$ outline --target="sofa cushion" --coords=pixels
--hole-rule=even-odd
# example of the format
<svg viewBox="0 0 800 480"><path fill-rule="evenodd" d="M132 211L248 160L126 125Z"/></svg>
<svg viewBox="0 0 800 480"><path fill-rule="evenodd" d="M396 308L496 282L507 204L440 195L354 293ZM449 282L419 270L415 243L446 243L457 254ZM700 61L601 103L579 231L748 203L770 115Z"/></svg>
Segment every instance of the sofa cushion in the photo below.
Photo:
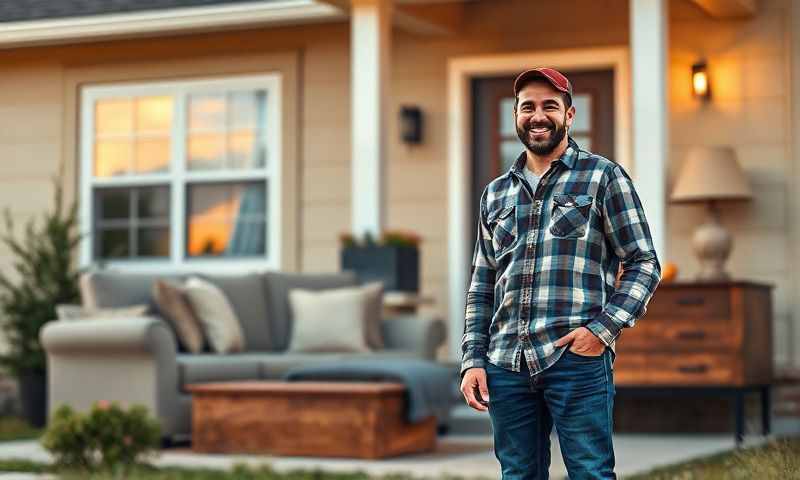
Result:
<svg viewBox="0 0 800 480"><path fill-rule="evenodd" d="M312 291L300 289L290 290L289 297L293 322L289 352L350 352L369 351L366 339L366 308L368 291L357 286L340 289L330 289L323 291Z"/></svg>
<svg viewBox="0 0 800 480"><path fill-rule="evenodd" d="M283 351L287 349L291 338L292 319L288 297L289 290L297 288L311 290L320 290L358 285L357 275L351 271L331 273L320 273L316 274L306 273L265 272L264 277L268 315L272 340L273 350Z"/></svg>
<svg viewBox="0 0 800 480"><path fill-rule="evenodd" d="M179 282L186 276L180 275L172 275L110 271L100 271L83 274L80 279L80 292L83 306L89 309L110 308L122 307L141 304L147 304L153 313L164 316L155 303L152 294L153 283L158 279L165 279Z"/></svg>
<svg viewBox="0 0 800 480"><path fill-rule="evenodd" d="M194 312L186 295L185 287L176 283L162 280L155 280L153 287L153 297L160 310L164 313L164 319L173 327L181 349L193 353L202 352L205 341L201 324Z"/></svg>
<svg viewBox="0 0 800 480"><path fill-rule="evenodd" d="M327 364L331 362L335 362L339 359L341 354L327 353L268 353L259 355L260 372L263 379L273 380L282 379L284 374L293 368L307 365L315 363L322 363Z"/></svg>
<svg viewBox="0 0 800 480"><path fill-rule="evenodd" d="M180 386L183 391L188 384L198 383L231 381L260 380L260 368L261 356L257 354L242 353L238 354L219 355L215 354L182 354L177 356Z"/></svg>
<svg viewBox="0 0 800 480"><path fill-rule="evenodd" d="M197 318L202 326L204 335L213 351L217 353L228 353L244 351L244 335L239 321L236 314L225 293L217 286L199 277L191 277L187 282L185 288L186 295Z"/></svg>
<svg viewBox="0 0 800 480"><path fill-rule="evenodd" d="M234 310L241 326L244 335L246 351L269 351L272 347L267 307L265 296L264 282L262 274L251 273L239 275L203 275L202 277L219 287L223 291Z"/></svg>
<svg viewBox="0 0 800 480"><path fill-rule="evenodd" d="M370 349L377 350L385 348L382 331L383 305L383 298L384 288L382 282L371 282L363 285L367 297L365 305L366 310L365 315L365 323L366 341Z"/></svg>
<svg viewBox="0 0 800 480"><path fill-rule="evenodd" d="M346 353L339 356L339 360L346 360L363 358L384 359L411 359L420 358L418 353L414 351L404 350L383 350L379 351Z"/></svg>
<svg viewBox="0 0 800 480"><path fill-rule="evenodd" d="M284 374L296 367L306 366L318 363L327 365L348 359L363 358L392 358L408 359L419 358L417 352L402 350L386 350L377 352L349 353L267 353L258 355L262 378L266 380L283 379Z"/></svg>

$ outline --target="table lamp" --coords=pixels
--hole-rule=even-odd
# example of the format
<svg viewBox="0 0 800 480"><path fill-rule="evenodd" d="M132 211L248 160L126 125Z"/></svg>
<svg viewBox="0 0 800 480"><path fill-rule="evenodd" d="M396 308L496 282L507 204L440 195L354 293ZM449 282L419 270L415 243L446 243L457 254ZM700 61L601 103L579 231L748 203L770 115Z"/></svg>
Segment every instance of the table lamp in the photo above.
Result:
<svg viewBox="0 0 800 480"><path fill-rule="evenodd" d="M732 236L720 221L719 203L732 200L749 200L753 195L747 179L737 161L733 148L720 146L691 148L671 194L671 202L676 203L706 203L708 208L707 221L696 228L692 241L693 250L699 261L701 267L695 280L702 281L725 281L731 279L724 266L732 248Z"/></svg>

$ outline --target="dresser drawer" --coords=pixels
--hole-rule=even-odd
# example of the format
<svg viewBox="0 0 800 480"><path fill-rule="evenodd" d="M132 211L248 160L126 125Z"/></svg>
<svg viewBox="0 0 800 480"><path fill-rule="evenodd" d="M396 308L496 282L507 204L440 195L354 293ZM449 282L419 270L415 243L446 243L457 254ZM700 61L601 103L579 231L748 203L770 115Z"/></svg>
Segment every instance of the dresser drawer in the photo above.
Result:
<svg viewBox="0 0 800 480"><path fill-rule="evenodd" d="M708 348L734 350L740 349L742 344L742 329L732 322L714 321L708 322L703 319L697 319L689 320L680 318L676 319L665 317L646 316L638 321L632 328L623 329L617 343L620 349L671 350L690 350L701 351Z"/></svg>
<svg viewBox="0 0 800 480"><path fill-rule="evenodd" d="M673 319L690 318L709 320L727 320L731 317L730 294L727 288L703 287L696 287L694 288L679 288L656 290L648 305L643 321L651 317L660 317Z"/></svg>
<svg viewBox="0 0 800 480"><path fill-rule="evenodd" d="M622 385L643 385L647 386L666 385L719 385L740 383L742 377L736 355L727 353L690 353L682 354L658 352L626 352L620 351L616 358L614 365L614 376L615 384Z"/></svg>

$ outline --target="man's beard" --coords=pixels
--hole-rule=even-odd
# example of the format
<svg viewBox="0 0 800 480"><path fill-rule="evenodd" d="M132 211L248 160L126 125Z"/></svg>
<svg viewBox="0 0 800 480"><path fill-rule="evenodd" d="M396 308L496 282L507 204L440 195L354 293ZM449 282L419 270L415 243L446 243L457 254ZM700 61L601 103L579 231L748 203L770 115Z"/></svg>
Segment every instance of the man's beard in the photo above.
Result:
<svg viewBox="0 0 800 480"><path fill-rule="evenodd" d="M528 150L537 155L546 155L552 152L562 141L566 134L566 127L565 122L560 125L550 122L551 123L528 125L523 128L517 127L517 133L519 138ZM545 127L550 129L549 139L538 142L531 140L528 133L534 128Z"/></svg>

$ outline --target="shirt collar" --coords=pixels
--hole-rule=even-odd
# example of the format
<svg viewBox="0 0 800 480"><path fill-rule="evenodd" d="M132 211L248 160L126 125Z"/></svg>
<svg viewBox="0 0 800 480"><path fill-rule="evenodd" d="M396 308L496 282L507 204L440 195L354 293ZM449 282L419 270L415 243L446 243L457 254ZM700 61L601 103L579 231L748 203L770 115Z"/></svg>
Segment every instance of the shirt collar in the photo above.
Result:
<svg viewBox="0 0 800 480"><path fill-rule="evenodd" d="M569 169L573 169L578 159L580 149L576 142L570 137L568 137L568 143L567 147L561 156L555 161L559 161ZM507 175L511 175L512 172L524 177L524 169L526 165L527 158L525 150L523 151L512 166Z"/></svg>

